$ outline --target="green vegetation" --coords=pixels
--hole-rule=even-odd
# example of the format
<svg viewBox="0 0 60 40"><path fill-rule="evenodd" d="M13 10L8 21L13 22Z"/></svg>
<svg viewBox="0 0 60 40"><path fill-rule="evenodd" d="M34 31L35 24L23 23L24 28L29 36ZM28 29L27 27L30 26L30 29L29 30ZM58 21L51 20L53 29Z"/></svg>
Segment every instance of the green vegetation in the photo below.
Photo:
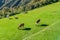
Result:
<svg viewBox="0 0 60 40"><path fill-rule="evenodd" d="M3 10L0 10L0 19L3 18L4 18L18 14L22 12L23 12L27 13L27 11L37 8L50 4L55 3L60 1L58 0L28 0L30 2L26 2L28 1L26 0L21 0L22 3L19 5L14 7L10 7L10 8L5 6L1 9ZM12 5L12 4L11 3L11 5Z"/></svg>
<svg viewBox="0 0 60 40"><path fill-rule="evenodd" d="M41 8L38 8L34 10L28 11L28 13L27 14L21 13L21 14L17 14L17 15L15 15L8 18L0 19L0 40L23 40L24 38L29 37L33 34L34 34L44 29L44 28L49 27L51 24L55 23L56 21L60 21L60 2L49 5L46 6ZM60 22L59 22L52 26L51 28L47 29L45 31L34 36L32 38L29 39L33 40L33 39L36 40L37 39L37 40L40 40L41 39L41 40L59 40L60 38L59 37L60 37L60 33L59 33L60 29L59 29L60 27L59 27L60 25L59 26ZM31 30L20 30L18 28L20 23L20 24L24 22L25 23L25 28L31 28ZM37 25L35 25L36 20L41 19L41 22L40 25L42 25L42 24L47 24L48 26L37 26ZM13 18L16 16L18 17L18 19ZM27 40L30 40L27 38ZM10 20L9 18L11 18ZM50 29L52 29L50 30ZM51 31L49 32L49 31ZM47 35L49 35L47 36ZM52 36L52 35L54 35ZM53 31L52 30L53 30ZM58 37L58 38L57 37ZM56 38L56 39L55 39Z"/></svg>
<svg viewBox="0 0 60 40"><path fill-rule="evenodd" d="M31 40L60 40L60 28L59 30L60 26L60 21L59 21L55 23L53 23L55 24L50 26L46 29L42 29L45 30L40 32L39 30L39 33L29 38L26 39Z"/></svg>

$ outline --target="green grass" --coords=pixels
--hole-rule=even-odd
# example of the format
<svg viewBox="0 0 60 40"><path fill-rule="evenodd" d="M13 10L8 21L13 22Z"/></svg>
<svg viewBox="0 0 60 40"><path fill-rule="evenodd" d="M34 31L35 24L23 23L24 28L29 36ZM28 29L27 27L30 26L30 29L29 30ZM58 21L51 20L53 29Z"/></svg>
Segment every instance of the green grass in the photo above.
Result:
<svg viewBox="0 0 60 40"><path fill-rule="evenodd" d="M40 25L42 24L48 24L48 28L52 23L55 23L56 21L60 20L60 2L57 3L54 3L55 4L48 5L44 7L38 8L34 10L28 11L28 13L27 14L21 13L21 14L15 15L15 16L18 16L18 19L15 19L14 16L12 16L10 18L13 18L10 20L8 18L0 19L0 40L23 40L24 38L29 37L30 35L34 34L42 30L42 29L46 28L47 26L45 27L45 26L37 26L35 25L36 20L41 19L41 22ZM37 40L40 40L41 39L41 40L46 40L46 39L49 39L49 40L56 40L60 38L55 39L53 37L59 37L60 36L59 31L60 31L60 29L59 29L60 27L59 27L60 25L59 25L60 23L58 23L56 25L52 26L53 27L53 34L51 29L51 32L49 32L49 30L47 30L40 34L37 34L37 35L29 39L27 38L29 40L31 39L31 40L33 40L33 39L36 40L37 39ZM19 23L20 24L24 22L25 23L25 28L31 28L31 30L18 30ZM56 33L55 32L54 30L56 29ZM53 35L54 33L56 34L56 36L55 35ZM52 39L50 37L52 37ZM57 27L57 26L59 26ZM48 32L46 33L46 32ZM49 33L51 33L49 34ZM32 38L34 38L32 39ZM57 29L56 28L57 28ZM59 30L58 29L59 29ZM53 36L52 36L53 35Z"/></svg>
<svg viewBox="0 0 60 40"><path fill-rule="evenodd" d="M37 34L29 38L26 39L31 40L60 40L60 21L56 23L45 30L43 29L45 31L40 32Z"/></svg>

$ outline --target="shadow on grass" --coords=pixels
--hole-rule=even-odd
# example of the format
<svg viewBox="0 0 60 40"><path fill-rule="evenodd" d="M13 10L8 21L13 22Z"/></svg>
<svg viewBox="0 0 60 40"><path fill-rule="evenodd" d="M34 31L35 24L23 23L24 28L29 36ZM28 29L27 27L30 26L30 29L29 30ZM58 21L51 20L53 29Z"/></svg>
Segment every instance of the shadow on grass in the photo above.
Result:
<svg viewBox="0 0 60 40"><path fill-rule="evenodd" d="M20 19L17 17L15 17L15 19Z"/></svg>
<svg viewBox="0 0 60 40"><path fill-rule="evenodd" d="M10 20L14 18L9 18L9 20Z"/></svg>
<svg viewBox="0 0 60 40"><path fill-rule="evenodd" d="M28 30L26 31L31 30L31 28L27 28L21 29L17 28L20 30Z"/></svg>
<svg viewBox="0 0 60 40"><path fill-rule="evenodd" d="M31 30L31 28L24 28L26 29L22 29L25 30Z"/></svg>
<svg viewBox="0 0 60 40"><path fill-rule="evenodd" d="M48 26L48 24L42 24L39 26Z"/></svg>

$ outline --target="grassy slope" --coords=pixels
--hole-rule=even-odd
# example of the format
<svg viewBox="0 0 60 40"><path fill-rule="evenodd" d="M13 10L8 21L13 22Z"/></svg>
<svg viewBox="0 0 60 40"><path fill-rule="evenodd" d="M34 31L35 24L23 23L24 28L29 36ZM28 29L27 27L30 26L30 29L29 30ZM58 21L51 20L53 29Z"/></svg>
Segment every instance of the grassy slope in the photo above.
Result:
<svg viewBox="0 0 60 40"><path fill-rule="evenodd" d="M28 38L30 39L26 38L29 40L60 40L60 21L58 22L57 23L53 25L49 28L44 31L39 33L40 34L34 35L35 36Z"/></svg>
<svg viewBox="0 0 60 40"><path fill-rule="evenodd" d="M29 11L28 14L21 14L15 15L19 17L19 19L14 19L14 16L10 17L13 19L9 20L8 18L0 19L0 40L21 40L28 36L29 36L45 28L45 27L40 26L36 26L35 23L36 20L40 18L41 20L41 24L39 25L44 24L48 24L49 26L56 21L60 19L60 3L59 2L51 5L50 5L40 8L38 8L34 10ZM20 23L21 23L24 22L25 24L26 29L27 28L31 28L31 30L30 31L26 30L18 30L18 27ZM59 26L60 26L60 25L59 24Z"/></svg>

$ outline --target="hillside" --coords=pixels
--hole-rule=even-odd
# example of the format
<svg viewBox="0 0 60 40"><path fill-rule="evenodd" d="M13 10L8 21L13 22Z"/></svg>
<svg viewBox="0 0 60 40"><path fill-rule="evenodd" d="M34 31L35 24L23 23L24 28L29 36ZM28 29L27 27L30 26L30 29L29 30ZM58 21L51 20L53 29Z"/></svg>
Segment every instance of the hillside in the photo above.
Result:
<svg viewBox="0 0 60 40"><path fill-rule="evenodd" d="M60 29L59 28L60 28L60 25L59 24L60 24L60 2L49 5L48 5L44 7L38 8L34 10L28 11L28 13L27 14L21 13L21 14L18 14L10 17L8 18L3 18L3 19L0 19L0 40L26 40L27 39L27 40L40 40L41 39L41 40L60 40L60 34L59 33L60 33ZM18 28L20 23L21 24L23 22L25 23L25 26L24 26L25 28L29 28L30 30L20 30ZM35 25L35 23L37 19L41 19L41 23L40 23L40 26ZM18 19L15 19L15 16L17 16L18 17ZM42 26L42 24L48 25L47 26ZM11 19L8 19L11 18ZM47 28L47 27L49 27ZM43 30L43 31L42 31ZM36 34L37 33L37 34ZM36 35L35 34L36 34Z"/></svg>
<svg viewBox="0 0 60 40"><path fill-rule="evenodd" d="M25 5L28 6L30 5L30 6L34 5L32 6L37 5L35 6L39 5L42 6L39 4L49 4L60 1L60 0L0 0L0 9L3 9L5 7L10 7L8 8L18 6L24 5L23 6Z"/></svg>
<svg viewBox="0 0 60 40"><path fill-rule="evenodd" d="M0 4L1 5L0 8L0 19L5 18L9 17L8 18L11 16L22 13L23 12L28 13L26 12L37 8L38 8L49 5L50 4L52 4L60 1L60 0L0 0L1 1Z"/></svg>

